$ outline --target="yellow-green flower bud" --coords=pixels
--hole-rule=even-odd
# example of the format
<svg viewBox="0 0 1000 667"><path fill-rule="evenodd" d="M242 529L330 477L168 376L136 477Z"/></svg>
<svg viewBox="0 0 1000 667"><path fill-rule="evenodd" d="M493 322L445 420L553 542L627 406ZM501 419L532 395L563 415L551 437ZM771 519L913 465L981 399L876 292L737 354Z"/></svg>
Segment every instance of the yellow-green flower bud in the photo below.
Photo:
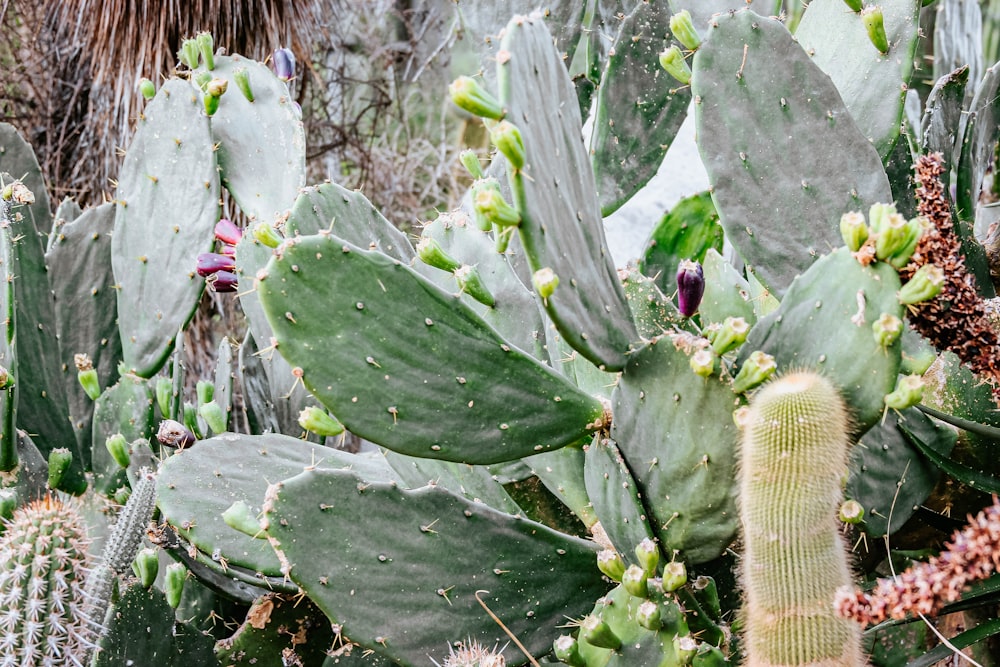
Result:
<svg viewBox="0 0 1000 667"><path fill-rule="evenodd" d="M904 305L910 305L930 300L939 294L943 286L945 278L943 270L938 266L931 264L925 264L919 268L911 278L900 290L897 294L900 303Z"/></svg>
<svg viewBox="0 0 1000 667"><path fill-rule="evenodd" d="M661 617L660 605L647 599L636 608L636 620L638 624L644 628L655 632L660 630L662 626Z"/></svg>
<svg viewBox="0 0 1000 667"><path fill-rule="evenodd" d="M196 395L198 400L198 404L202 405L213 400L214 394L214 383L207 381L201 380L196 383Z"/></svg>
<svg viewBox="0 0 1000 667"><path fill-rule="evenodd" d="M330 437L337 436L343 433L345 429L341 422L321 408L316 406L308 406L300 412L298 420L300 426L307 431L323 437Z"/></svg>
<svg viewBox="0 0 1000 667"><path fill-rule="evenodd" d="M453 272L460 291L469 295L479 302L491 308L495 307L496 301L494 297L482 280L481 276L476 267L469 265L463 265Z"/></svg>
<svg viewBox="0 0 1000 667"><path fill-rule="evenodd" d="M465 168L474 179L481 179L485 177L478 157L474 151L470 149L465 149L460 154L460 161Z"/></svg>
<svg viewBox="0 0 1000 667"><path fill-rule="evenodd" d="M706 378L712 376L715 371L716 356L710 348L704 348L695 352L689 359L689 364L692 370L698 375Z"/></svg>
<svg viewBox="0 0 1000 667"><path fill-rule="evenodd" d="M218 110L220 103L220 97L207 94L203 96L203 104L206 115L213 116Z"/></svg>
<svg viewBox="0 0 1000 667"><path fill-rule="evenodd" d="M253 103L255 99L249 79L249 75L247 69L242 67L240 68L236 68L233 72L233 77L239 89L243 95L249 102Z"/></svg>
<svg viewBox="0 0 1000 667"><path fill-rule="evenodd" d="M614 581L620 583L625 570L625 565L623 560L619 554L613 549L605 549L598 553L597 558L597 565L601 572Z"/></svg>
<svg viewBox="0 0 1000 667"><path fill-rule="evenodd" d="M889 313L885 313L873 323L872 328L876 342L883 348L887 348L897 341L901 335L903 327L901 319Z"/></svg>
<svg viewBox="0 0 1000 667"><path fill-rule="evenodd" d="M720 356L734 349L745 342L750 326L743 317L730 317L724 320L721 327L715 331L712 340L711 338L712 349Z"/></svg>
<svg viewBox="0 0 1000 667"><path fill-rule="evenodd" d="M885 260L892 255L902 250L907 241L907 221L901 214L893 213L885 217L880 229L875 239L876 259Z"/></svg>
<svg viewBox="0 0 1000 667"><path fill-rule="evenodd" d="M686 48L692 51L698 49L701 44L701 40L700 36L695 28L689 11L685 9L673 15L669 20L669 25L670 31L677 40Z"/></svg>
<svg viewBox="0 0 1000 667"><path fill-rule="evenodd" d="M618 650L621 646L621 641L608 625L600 618L592 614L586 616L580 624L580 636L586 643L599 648L605 648L613 650Z"/></svg>
<svg viewBox="0 0 1000 667"><path fill-rule="evenodd" d="M493 224L500 226L516 226L520 224L521 217L517 210L504 199L498 187L496 188L488 187L480 189L474 196L473 205L475 209Z"/></svg>
<svg viewBox="0 0 1000 667"><path fill-rule="evenodd" d="M542 299L547 299L552 296L559 284L559 276L549 267L545 267L533 273L532 281L536 291Z"/></svg>
<svg viewBox="0 0 1000 667"><path fill-rule="evenodd" d="M908 221L905 230L905 238L899 250L887 257L886 261L895 268L899 269L905 266L910 260L924 232L929 228L930 224L928 220L922 216L918 216Z"/></svg>
<svg viewBox="0 0 1000 667"><path fill-rule="evenodd" d="M638 565L632 565L627 568L622 576L622 586L629 594L635 597L642 598L648 597L648 577L644 569Z"/></svg>
<svg viewBox="0 0 1000 667"><path fill-rule="evenodd" d="M931 349L923 349L914 356L909 356L904 352L902 356L902 362L900 368L900 373L922 375L927 371L937 358L937 354Z"/></svg>
<svg viewBox="0 0 1000 667"><path fill-rule="evenodd" d="M857 501L852 499L848 499L841 504L838 515L841 522L851 524L857 524L862 522L864 518L864 507Z"/></svg>
<svg viewBox="0 0 1000 667"><path fill-rule="evenodd" d="M449 93L453 102L462 109L474 115L495 120L503 119L504 113L501 103L475 79L468 76L459 76L449 87Z"/></svg>
<svg viewBox="0 0 1000 667"><path fill-rule="evenodd" d="M138 88L144 99L149 100L155 97L156 92L155 85L149 78L142 78L139 82Z"/></svg>
<svg viewBox="0 0 1000 667"><path fill-rule="evenodd" d="M508 160L515 171L524 168L526 160L526 154L522 136L518 128L507 120L503 120L496 124L490 131L490 140Z"/></svg>
<svg viewBox="0 0 1000 667"><path fill-rule="evenodd" d="M74 363L78 372L78 381L86 394L91 400L95 400L100 397L101 392L100 385L96 370L93 367L92 361L88 355L84 353L78 353L74 355Z"/></svg>
<svg viewBox="0 0 1000 667"><path fill-rule="evenodd" d="M48 487L51 489L60 489L66 475L70 468L73 458L72 452L66 448L58 448L53 450L49 453L48 462Z"/></svg>
<svg viewBox="0 0 1000 667"><path fill-rule="evenodd" d="M863 7L863 0L844 0L845 4L855 13L860 13Z"/></svg>
<svg viewBox="0 0 1000 667"><path fill-rule="evenodd" d="M678 664L684 666L690 665L697 651L698 643L691 635L681 636L677 635L673 639L674 650L677 657Z"/></svg>
<svg viewBox="0 0 1000 667"><path fill-rule="evenodd" d="M840 232L843 239L848 248L851 252L855 252L859 250L868 238L869 234L869 230L863 215L860 212L854 211L843 214L840 221Z"/></svg>
<svg viewBox="0 0 1000 667"><path fill-rule="evenodd" d="M422 237L416 246L417 255L424 263L428 265L450 273L455 271L462 266L460 262L448 254L434 238L428 237Z"/></svg>
<svg viewBox="0 0 1000 667"><path fill-rule="evenodd" d="M205 64L206 69L210 71L214 69L214 39L210 32L203 32L198 34L196 38L201 57Z"/></svg>
<svg viewBox="0 0 1000 667"><path fill-rule="evenodd" d="M897 213L896 209L894 204L874 203L869 210L868 220L871 232L876 234L881 232L882 228L889 216Z"/></svg>
<svg viewBox="0 0 1000 667"><path fill-rule="evenodd" d="M499 194L500 190L499 184L494 177L480 179L474 182L470 189L471 199L473 203L473 216L479 229L485 232L493 231L493 222L482 212L474 205L480 194L486 190L496 190Z"/></svg>
<svg viewBox="0 0 1000 667"><path fill-rule="evenodd" d="M155 387L156 400L162 416L168 417L170 413L169 405L171 396L173 391L172 383L170 379L162 376L157 379Z"/></svg>
<svg viewBox="0 0 1000 667"><path fill-rule="evenodd" d="M883 15L881 7L877 5L873 5L864 8L861 12L861 19L871 42L881 54L887 54L889 51L889 45L884 26Z"/></svg>
<svg viewBox="0 0 1000 667"><path fill-rule="evenodd" d="M223 512L222 517L227 526L248 536L261 539L265 537L261 528L259 521L248 506L244 501L240 500L235 502L231 505Z"/></svg>
<svg viewBox="0 0 1000 667"><path fill-rule="evenodd" d="M682 84L686 85L690 83L691 77L691 70L679 48L675 44L659 54L659 60L661 67Z"/></svg>
<svg viewBox="0 0 1000 667"><path fill-rule="evenodd" d="M133 571L143 587L148 589L154 584L158 571L159 561L157 551L152 548L142 548L136 555L131 565Z"/></svg>
<svg viewBox="0 0 1000 667"><path fill-rule="evenodd" d="M216 401L212 400L199 406L198 413L205 421L214 434L222 433L227 430L228 418L225 411Z"/></svg>
<svg viewBox="0 0 1000 667"><path fill-rule="evenodd" d="M108 437L104 443L113 460L122 468L127 468L130 464L130 459L129 446L123 434L117 433Z"/></svg>
<svg viewBox="0 0 1000 667"><path fill-rule="evenodd" d="M915 375L907 375L899 378L897 382L896 387L891 393L885 396L884 401L888 408L898 410L902 410L915 405L921 401L923 396L924 382L921 376Z"/></svg>
<svg viewBox="0 0 1000 667"><path fill-rule="evenodd" d="M272 248L276 248L282 243L283 239L272 225L264 221L257 222L252 230L252 234L255 240L268 247Z"/></svg>
<svg viewBox="0 0 1000 667"><path fill-rule="evenodd" d="M748 358L740 369L733 382L732 388L735 393L743 393L759 385L772 376L776 369L775 357L756 349Z"/></svg>
<svg viewBox="0 0 1000 667"><path fill-rule="evenodd" d="M562 635L553 642L553 653L557 660L571 667L586 667L587 663L580 653L577 639L570 635Z"/></svg>
<svg viewBox="0 0 1000 667"><path fill-rule="evenodd" d="M635 548L635 554L638 562L648 577L655 577L659 561L659 550L656 543L651 538L644 538Z"/></svg>
<svg viewBox="0 0 1000 667"><path fill-rule="evenodd" d="M187 568L181 563L172 563L166 567L164 582L164 591L167 602L171 608L176 609L180 603L185 582L188 572Z"/></svg>
<svg viewBox="0 0 1000 667"><path fill-rule="evenodd" d="M682 587L687 581L687 573L685 564L680 561L674 561L665 565L662 580L662 584L664 591L669 592L675 591Z"/></svg>
<svg viewBox="0 0 1000 667"><path fill-rule="evenodd" d="M177 55L179 60L190 69L193 70L197 68L199 63L199 48L196 39L187 39L182 42L180 50Z"/></svg>

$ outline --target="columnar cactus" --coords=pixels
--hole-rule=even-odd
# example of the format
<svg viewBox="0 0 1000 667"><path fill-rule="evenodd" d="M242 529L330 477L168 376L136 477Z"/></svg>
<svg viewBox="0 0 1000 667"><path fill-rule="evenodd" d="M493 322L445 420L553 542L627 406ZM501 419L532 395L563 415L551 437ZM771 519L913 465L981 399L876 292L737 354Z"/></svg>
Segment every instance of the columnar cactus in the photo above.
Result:
<svg viewBox="0 0 1000 667"><path fill-rule="evenodd" d="M742 573L746 601L744 609L745 649L749 665L824 665L850 667L863 665L859 627L835 614L833 603L837 590L851 582L851 574L836 518L841 499L841 481L846 470L849 441L847 412L836 388L825 378L809 371L789 374L761 388L745 416L741 458L740 501L744 538Z"/></svg>
<svg viewBox="0 0 1000 667"><path fill-rule="evenodd" d="M7 525L0 542L0 663L3 667L45 665L70 667L81 665L81 656L94 643L96 625L87 613L83 584L89 564L88 551L89 542L84 523L76 503L62 500L59 496L49 495L19 508Z"/></svg>

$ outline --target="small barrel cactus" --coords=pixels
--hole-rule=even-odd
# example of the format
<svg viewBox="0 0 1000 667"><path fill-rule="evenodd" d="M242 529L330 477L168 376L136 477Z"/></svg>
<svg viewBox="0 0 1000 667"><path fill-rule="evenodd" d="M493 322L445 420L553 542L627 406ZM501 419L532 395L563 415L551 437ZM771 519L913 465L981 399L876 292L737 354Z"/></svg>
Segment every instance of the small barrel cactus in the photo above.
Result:
<svg viewBox="0 0 1000 667"><path fill-rule="evenodd" d="M88 543L84 522L75 503L50 495L18 509L7 525L0 543L0 665L45 665L62 666L79 665L80 656L94 643L96 625L89 618L85 608L84 581L88 566Z"/></svg>
<svg viewBox="0 0 1000 667"><path fill-rule="evenodd" d="M848 419L843 400L830 381L812 372L791 373L764 386L751 402L743 432L740 498L745 547L743 560L745 647L749 665L824 665L850 667L863 665L859 627L834 613L836 591L852 581L845 547L838 528L837 511L842 501L841 480L847 467Z"/></svg>

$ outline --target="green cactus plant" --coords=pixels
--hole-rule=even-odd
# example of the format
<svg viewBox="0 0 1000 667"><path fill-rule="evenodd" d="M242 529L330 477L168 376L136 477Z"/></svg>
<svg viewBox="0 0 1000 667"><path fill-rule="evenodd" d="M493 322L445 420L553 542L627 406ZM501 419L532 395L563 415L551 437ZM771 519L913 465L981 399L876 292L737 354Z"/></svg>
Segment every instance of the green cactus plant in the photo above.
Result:
<svg viewBox="0 0 1000 667"><path fill-rule="evenodd" d="M84 588L90 564L86 526L77 503L51 494L17 509L7 522L0 543L0 611L5 619L0 634L0 653L3 663L14 665L45 664L70 666L82 664L81 658L95 643L102 618L95 618L88 606Z"/></svg>
<svg viewBox="0 0 1000 667"><path fill-rule="evenodd" d="M744 540L742 575L746 601L743 613L745 653L751 665L802 665L823 664L857 666L864 664L860 648L860 627L836 615L833 607L836 591L851 582L851 573L835 515L841 499L841 480L846 470L850 440L848 411L835 386L823 376L807 372L789 374L765 386L753 399L744 417L740 462L740 501Z"/></svg>

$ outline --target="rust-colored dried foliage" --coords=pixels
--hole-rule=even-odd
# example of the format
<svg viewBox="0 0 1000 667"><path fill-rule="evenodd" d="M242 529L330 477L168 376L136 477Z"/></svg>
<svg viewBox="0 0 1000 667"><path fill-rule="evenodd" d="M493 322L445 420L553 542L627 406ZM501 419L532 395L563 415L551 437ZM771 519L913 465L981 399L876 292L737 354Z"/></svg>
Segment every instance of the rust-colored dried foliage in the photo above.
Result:
<svg viewBox="0 0 1000 667"><path fill-rule="evenodd" d="M909 264L899 272L904 283L910 279L921 265L933 264L943 269L945 280L941 292L931 300L909 307L908 318L911 326L940 349L952 351L983 381L991 386L994 398L1000 406L1000 346L997 334L990 322L985 302L978 294L974 277L967 269L940 176L943 168L940 154L920 156L915 167L916 193L919 213L933 223L921 238Z"/></svg>

